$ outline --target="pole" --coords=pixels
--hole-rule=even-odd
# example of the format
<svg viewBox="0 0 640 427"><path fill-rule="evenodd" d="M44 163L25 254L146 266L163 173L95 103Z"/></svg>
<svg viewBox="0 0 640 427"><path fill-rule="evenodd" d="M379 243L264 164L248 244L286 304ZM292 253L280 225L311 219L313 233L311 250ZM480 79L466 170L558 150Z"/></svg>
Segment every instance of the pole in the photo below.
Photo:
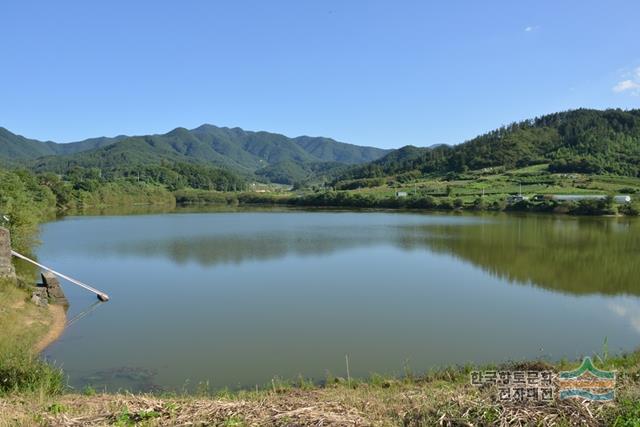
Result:
<svg viewBox="0 0 640 427"><path fill-rule="evenodd" d="M12 255L31 263L60 277L85 289L96 294L98 299L105 302L109 300L109 296L106 294L84 283L56 271L12 250Z"/></svg>

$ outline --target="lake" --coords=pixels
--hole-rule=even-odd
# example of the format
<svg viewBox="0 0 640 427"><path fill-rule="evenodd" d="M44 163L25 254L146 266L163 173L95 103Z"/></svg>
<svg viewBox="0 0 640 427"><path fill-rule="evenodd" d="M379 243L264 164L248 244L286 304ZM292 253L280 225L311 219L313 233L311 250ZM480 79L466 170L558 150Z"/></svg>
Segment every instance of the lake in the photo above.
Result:
<svg viewBox="0 0 640 427"><path fill-rule="evenodd" d="M275 209L222 211L178 210L155 214L69 217L43 225L37 255L40 261L108 293L112 301L95 305L95 296L78 287L62 282L70 302L69 326L62 337L45 351L44 356L63 367L72 386L132 390L191 390L207 380L211 389L263 386L273 378L296 379L299 375L319 382L328 375L346 376L345 355L349 355L350 375L419 373L443 365L543 358L554 360L600 354L608 347L611 353L634 350L640 343L640 221L629 218L584 218L528 215L446 215L391 212L304 211Z"/></svg>

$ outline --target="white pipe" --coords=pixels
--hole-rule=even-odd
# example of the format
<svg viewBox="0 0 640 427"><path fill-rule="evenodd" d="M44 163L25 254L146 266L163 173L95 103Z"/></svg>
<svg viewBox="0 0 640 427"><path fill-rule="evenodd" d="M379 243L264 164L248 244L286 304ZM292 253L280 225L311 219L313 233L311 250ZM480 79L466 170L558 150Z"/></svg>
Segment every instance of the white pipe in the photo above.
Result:
<svg viewBox="0 0 640 427"><path fill-rule="evenodd" d="M11 253L15 256L31 263L58 276L86 289L96 294L101 301L108 301L110 297L106 294L84 283L56 271L12 250Z"/></svg>

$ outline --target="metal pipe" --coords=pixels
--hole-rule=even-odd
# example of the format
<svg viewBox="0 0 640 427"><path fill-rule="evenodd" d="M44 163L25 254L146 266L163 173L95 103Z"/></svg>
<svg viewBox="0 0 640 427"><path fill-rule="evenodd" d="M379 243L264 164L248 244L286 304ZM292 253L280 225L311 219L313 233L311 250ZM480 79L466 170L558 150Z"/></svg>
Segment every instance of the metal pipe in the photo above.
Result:
<svg viewBox="0 0 640 427"><path fill-rule="evenodd" d="M109 300L109 296L107 294L100 291L78 280L72 278L56 271L12 250L12 255L31 263L60 277L85 289L96 294L98 299L105 302Z"/></svg>

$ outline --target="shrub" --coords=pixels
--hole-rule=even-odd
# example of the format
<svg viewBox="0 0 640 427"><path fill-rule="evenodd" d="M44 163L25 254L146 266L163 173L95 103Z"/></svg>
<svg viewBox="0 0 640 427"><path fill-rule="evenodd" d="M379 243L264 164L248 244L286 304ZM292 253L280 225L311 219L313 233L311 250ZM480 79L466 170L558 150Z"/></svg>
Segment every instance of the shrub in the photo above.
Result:
<svg viewBox="0 0 640 427"><path fill-rule="evenodd" d="M637 203L628 203L621 206L618 209L620 213L625 215L632 216L639 216L640 214L640 203L636 202Z"/></svg>
<svg viewBox="0 0 640 427"><path fill-rule="evenodd" d="M481 197L477 197L473 202L472 206L474 210L485 210L487 207L485 200Z"/></svg>
<svg viewBox="0 0 640 427"><path fill-rule="evenodd" d="M569 213L579 215L608 215L615 214L616 210L613 204L613 198L609 196L602 200L580 200L574 208L569 211Z"/></svg>
<svg viewBox="0 0 640 427"><path fill-rule="evenodd" d="M437 203L434 197L430 196L424 196L426 197L421 197L414 199L409 200L408 204L410 208L428 209L432 209L436 207Z"/></svg>
<svg viewBox="0 0 640 427"><path fill-rule="evenodd" d="M59 394L65 389L63 371L41 360L27 349L17 346L10 347L0 348L0 395L16 392L37 392L49 395Z"/></svg>
<svg viewBox="0 0 640 427"><path fill-rule="evenodd" d="M450 210L454 209L454 205L450 198L442 198L439 203L438 206L439 209Z"/></svg>

